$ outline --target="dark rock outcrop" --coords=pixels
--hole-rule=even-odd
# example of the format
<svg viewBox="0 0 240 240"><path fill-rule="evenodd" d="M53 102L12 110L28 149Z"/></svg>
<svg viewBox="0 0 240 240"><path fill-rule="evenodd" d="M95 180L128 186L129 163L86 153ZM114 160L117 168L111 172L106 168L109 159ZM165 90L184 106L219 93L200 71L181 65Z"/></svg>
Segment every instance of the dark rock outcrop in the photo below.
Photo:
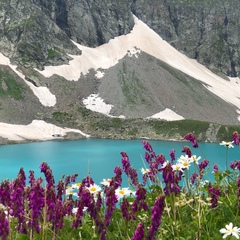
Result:
<svg viewBox="0 0 240 240"><path fill-rule="evenodd" d="M108 0L96 2L92 0L84 1L56 0L26 0L22 1L16 0L10 1L4 1L0 3L0 44L1 52L8 57L15 63L27 67L36 67L40 69L47 65L57 65L67 63L71 58L66 54L81 54L81 51L70 41L73 40L78 43L92 47L98 46L107 42L114 37L124 34L129 33L134 24L133 17L130 10L130 3L126 1L112 1Z"/></svg>
<svg viewBox="0 0 240 240"><path fill-rule="evenodd" d="M155 31L165 40L177 49L186 55L196 60L218 74L223 74L234 77L238 76L240 72L239 61L240 56L239 51L240 41L239 36L240 32L239 23L239 12L240 2L236 0L225 1L219 0L209 0L205 1L185 0L181 1L177 0L152 0L150 5L148 0L134 0L132 6L132 12L140 19Z"/></svg>
<svg viewBox="0 0 240 240"><path fill-rule="evenodd" d="M150 5L148 0L104 0L100 1L88 0L73 1L69 0L14 0L10 1L1 1L0 6L0 44L1 52L12 59L16 64L41 68L45 65L53 65L67 63L71 58L66 54L81 54L71 40L90 47L95 47L105 43L117 36L129 33L134 25L132 13L144 22L177 49L191 58L195 59L216 73L234 77L238 76L240 71L239 62L240 29L239 15L238 11L240 4L238 0L223 1L219 0L209 0L205 1L187 0L180 1L176 0L152 0Z"/></svg>

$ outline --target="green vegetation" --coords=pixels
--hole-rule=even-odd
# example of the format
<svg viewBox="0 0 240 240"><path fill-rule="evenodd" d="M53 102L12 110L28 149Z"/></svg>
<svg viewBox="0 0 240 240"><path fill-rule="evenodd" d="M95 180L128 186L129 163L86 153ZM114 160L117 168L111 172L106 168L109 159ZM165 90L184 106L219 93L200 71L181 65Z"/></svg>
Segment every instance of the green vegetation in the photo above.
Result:
<svg viewBox="0 0 240 240"><path fill-rule="evenodd" d="M70 114L66 112L54 112L52 115L52 120L55 122L62 124L62 123L66 123L70 124L72 122L72 118L71 114Z"/></svg>
<svg viewBox="0 0 240 240"><path fill-rule="evenodd" d="M232 134L235 130L236 131L240 132L240 126L221 126L218 132L217 136L218 138L223 140L223 139L227 141L230 141L231 139L231 132Z"/></svg>
<svg viewBox="0 0 240 240"><path fill-rule="evenodd" d="M21 84L16 81L16 76L13 76L8 70L4 69L0 69L0 95L3 96L10 97L16 100L20 100L24 98L23 97L24 88Z"/></svg>
<svg viewBox="0 0 240 240"><path fill-rule="evenodd" d="M52 59L56 57L60 57L61 56L61 52L60 49L59 49L55 47L54 48L48 49L48 54L47 59Z"/></svg>
<svg viewBox="0 0 240 240"><path fill-rule="evenodd" d="M192 132L197 136L202 133L205 133L209 126L209 124L210 123L206 122L191 120L182 120L180 121L165 121L159 122L161 121L156 121L152 122L153 127L157 134L167 134L171 136L172 135L175 133L177 133L182 136L183 135L188 131Z"/></svg>

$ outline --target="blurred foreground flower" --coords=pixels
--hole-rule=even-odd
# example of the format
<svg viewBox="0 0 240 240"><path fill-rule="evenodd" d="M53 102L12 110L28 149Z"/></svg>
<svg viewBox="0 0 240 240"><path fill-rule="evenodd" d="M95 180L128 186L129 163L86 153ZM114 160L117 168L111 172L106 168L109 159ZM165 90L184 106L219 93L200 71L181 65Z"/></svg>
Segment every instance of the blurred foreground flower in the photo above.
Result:
<svg viewBox="0 0 240 240"><path fill-rule="evenodd" d="M233 143L234 141L229 142L223 141L219 144L221 145L225 145L223 146L230 148L234 148Z"/></svg>
<svg viewBox="0 0 240 240"><path fill-rule="evenodd" d="M101 191L101 190L100 186L99 186L95 184L92 184L88 187L85 188L88 189L91 194L96 194Z"/></svg>
<svg viewBox="0 0 240 240"><path fill-rule="evenodd" d="M141 168L141 173L144 174L151 172L150 171L150 170L146 168L147 169Z"/></svg>
<svg viewBox="0 0 240 240"><path fill-rule="evenodd" d="M225 226L227 227L225 228L220 229L220 233L224 234L223 237L223 238L227 238L226 237L231 235L237 238L238 240L239 238L240 228L236 227L238 226L233 227L233 223L228 223L230 224Z"/></svg>
<svg viewBox="0 0 240 240"><path fill-rule="evenodd" d="M109 187L112 180L110 179L102 179L104 180L100 183L104 186L105 186Z"/></svg>
<svg viewBox="0 0 240 240"><path fill-rule="evenodd" d="M129 190L129 188L119 188L117 189L116 189L115 193L118 199L120 199L124 197L131 196L129 195L133 193L131 192L133 191Z"/></svg>

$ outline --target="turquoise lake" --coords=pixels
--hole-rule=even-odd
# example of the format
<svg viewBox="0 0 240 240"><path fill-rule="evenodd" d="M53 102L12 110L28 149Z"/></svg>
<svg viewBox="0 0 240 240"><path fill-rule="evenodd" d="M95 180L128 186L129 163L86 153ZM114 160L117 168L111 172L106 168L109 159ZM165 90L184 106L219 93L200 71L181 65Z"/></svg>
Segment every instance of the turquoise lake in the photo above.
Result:
<svg viewBox="0 0 240 240"><path fill-rule="evenodd" d="M121 166L121 151L125 151L128 155L132 166L138 170L140 180L142 176L140 169L145 166L144 156L145 150L142 144L142 140L120 140L98 139L86 139L74 141L53 141L0 146L0 181L7 179L11 180L15 178L22 166L26 174L27 180L29 175L29 170L34 170L36 177L44 177L40 171L39 167L42 162L47 162L53 172L56 182L61 179L63 174L68 175L79 174L77 181L81 181L89 172L96 184L100 184L103 178L110 178L114 175L113 171L116 166ZM192 149L191 143L185 142L163 141L158 141L148 140L156 154L164 154L167 160L170 160L169 150L175 149L177 158L182 155L181 151L183 146L190 146L194 155L201 156L201 161L206 157L210 162L211 168L215 162L222 167L222 171L225 169L226 153L226 147L220 145L216 143L199 143L200 147L204 153L204 157L199 149ZM228 150L228 162L240 159L240 150L237 146Z"/></svg>

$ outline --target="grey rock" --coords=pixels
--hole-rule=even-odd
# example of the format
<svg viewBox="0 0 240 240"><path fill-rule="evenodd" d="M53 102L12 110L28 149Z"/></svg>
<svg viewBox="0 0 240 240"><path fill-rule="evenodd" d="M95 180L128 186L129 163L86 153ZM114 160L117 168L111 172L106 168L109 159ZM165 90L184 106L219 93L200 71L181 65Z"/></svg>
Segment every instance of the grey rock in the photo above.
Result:
<svg viewBox="0 0 240 240"><path fill-rule="evenodd" d="M225 1L219 0L208 0L202 1L190 0L163 0L165 1L152 0L150 5L148 0L134 0L132 6L132 12L140 19L155 31L165 40L177 49L186 55L196 60L218 74L224 74L233 77L239 76L240 71L239 66L239 50L240 40L239 38L240 30L239 26L240 22L239 14L240 2L236 0Z"/></svg>

